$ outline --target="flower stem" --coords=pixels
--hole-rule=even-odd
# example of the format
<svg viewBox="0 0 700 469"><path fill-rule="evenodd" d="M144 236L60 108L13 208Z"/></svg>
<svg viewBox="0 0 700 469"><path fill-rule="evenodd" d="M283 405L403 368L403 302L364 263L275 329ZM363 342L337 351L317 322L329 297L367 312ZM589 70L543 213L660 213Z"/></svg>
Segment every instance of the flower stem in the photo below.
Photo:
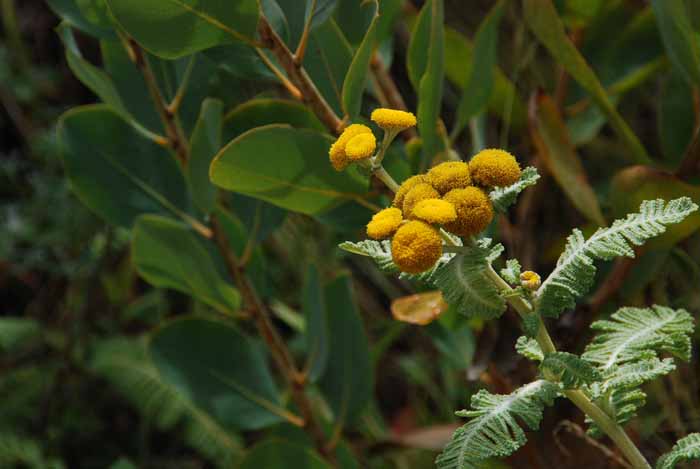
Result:
<svg viewBox="0 0 700 469"><path fill-rule="evenodd" d="M581 390L566 390L562 393L595 423L604 433L608 435L635 469L651 469L651 467L638 449L621 427L593 402ZM544 354L556 352L556 348L542 320L539 318L539 329L536 339ZM527 300L518 295L506 295L511 306L523 317L534 313L532 306ZM514 291L490 265L485 273L490 280L501 290L510 293Z"/></svg>

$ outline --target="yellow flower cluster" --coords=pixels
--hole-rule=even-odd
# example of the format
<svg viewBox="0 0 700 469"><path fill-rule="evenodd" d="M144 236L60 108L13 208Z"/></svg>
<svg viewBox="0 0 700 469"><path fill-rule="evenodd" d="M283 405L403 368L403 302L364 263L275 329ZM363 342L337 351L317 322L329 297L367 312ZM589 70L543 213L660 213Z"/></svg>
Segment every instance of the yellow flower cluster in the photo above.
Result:
<svg viewBox="0 0 700 469"><path fill-rule="evenodd" d="M442 255L442 241L439 231L440 227L453 234L461 236L477 235L489 225L494 215L493 207L486 189L514 184L520 178L520 168L514 157L505 151L490 149L476 154L470 162L445 162L434 167L426 173L410 177L399 186L393 201L393 206L377 213L366 227L368 236L375 239L386 239L392 237L392 253L395 264L404 272L417 273L430 269ZM531 286L536 280L528 278Z"/></svg>
<svg viewBox="0 0 700 469"><path fill-rule="evenodd" d="M369 157L376 146L376 141L370 128L361 124L352 124L346 128L330 148L329 153L329 157L332 165L338 171L343 171L352 161L362 159L357 157L361 149L366 152L369 147L372 147ZM355 138L363 135L371 135L371 140L361 140L356 143ZM351 157L348 153L348 147L351 142L350 151L355 157Z"/></svg>
<svg viewBox="0 0 700 469"><path fill-rule="evenodd" d="M338 171L344 170L349 164L371 158L377 149L376 138L369 127L362 124L350 124L332 145L329 151L329 159L334 168ZM371 119L385 131L390 138L385 140L387 144L395 137L397 132L416 125L416 117L409 112L380 108L372 112ZM382 148L380 152L382 156L386 148ZM381 160L381 156L376 156L377 160Z"/></svg>

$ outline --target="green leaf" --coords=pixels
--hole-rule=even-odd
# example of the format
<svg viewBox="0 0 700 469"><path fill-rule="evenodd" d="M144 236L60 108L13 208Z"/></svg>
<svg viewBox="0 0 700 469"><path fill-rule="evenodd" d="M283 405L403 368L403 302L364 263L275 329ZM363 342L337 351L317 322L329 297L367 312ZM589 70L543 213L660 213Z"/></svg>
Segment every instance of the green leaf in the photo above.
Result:
<svg viewBox="0 0 700 469"><path fill-rule="evenodd" d="M183 224L161 216L146 215L139 218L134 226L132 246L134 263L140 275L157 287L172 288L193 296L221 312L231 313L237 311L240 305L240 295L227 281L207 250L207 245Z"/></svg>
<svg viewBox="0 0 700 469"><path fill-rule="evenodd" d="M311 29L322 24L332 16L338 3L338 0L306 0L306 9L305 16L307 21L311 14ZM316 7L312 10L312 6Z"/></svg>
<svg viewBox="0 0 700 469"><path fill-rule="evenodd" d="M452 28L445 26L445 77L464 92L471 76L474 58L474 46L470 40ZM514 130L518 130L526 125L526 109L513 84L498 66L495 66L493 78L494 82L489 104L489 110L511 124Z"/></svg>
<svg viewBox="0 0 700 469"><path fill-rule="evenodd" d="M454 329L445 327L438 321L434 321L427 326L426 329L432 339L435 346L456 370L465 371L472 365L476 349L476 339L469 324L464 324Z"/></svg>
<svg viewBox="0 0 700 469"><path fill-rule="evenodd" d="M611 184L610 198L613 214L619 217L632 210L643 201L654 198L662 198L666 200L682 197L690 197L695 204L700 204L700 186L685 183L673 175L647 166L632 166L622 170L613 177ZM650 241L647 246L651 249L668 249L697 231L700 227L700 212L691 213L685 220L670 228L659 237Z"/></svg>
<svg viewBox="0 0 700 469"><path fill-rule="evenodd" d="M536 184L540 177L535 167L528 167L521 171L521 175L519 181L509 186L495 188L488 194L491 200L495 209L501 212L505 213L510 205L514 204L520 192L527 188Z"/></svg>
<svg viewBox="0 0 700 469"><path fill-rule="evenodd" d="M565 352L554 352L546 354L540 366L545 377L550 381L561 382L565 389L579 388L586 384L590 384L601 379L600 373L588 362L573 354Z"/></svg>
<svg viewBox="0 0 700 469"><path fill-rule="evenodd" d="M482 466L487 458L508 456L526 443L527 437L515 418L521 418L530 429L537 429L542 418L544 406L551 404L558 394L558 385L544 380L538 380L521 387L509 395L490 394L483 389L471 397L471 405L474 410L456 412L458 416L471 417L470 421L455 432L451 440L436 460L437 468L442 469L475 469Z"/></svg>
<svg viewBox="0 0 700 469"><path fill-rule="evenodd" d="M469 119L480 112L488 104L494 85L494 71L497 65L498 57L498 30L506 0L499 0L492 8L481 23L476 33L474 40L473 58L469 77L457 109L457 120L452 135L457 135L468 123Z"/></svg>
<svg viewBox="0 0 700 469"><path fill-rule="evenodd" d="M311 33L303 64L305 69L323 97L337 114L341 115L343 110L342 95L343 83L347 74L352 61L353 51L347 39L334 19L330 19Z"/></svg>
<svg viewBox="0 0 700 469"><path fill-rule="evenodd" d="M360 112L362 101L362 96L368 79L370 60L376 43L377 29L379 17L378 10L379 6L376 0L372 0L364 3L370 6L367 8L373 8L372 20L363 39L355 53L344 80L342 90L342 94L343 108L346 115L350 120L356 119Z"/></svg>
<svg viewBox="0 0 700 469"><path fill-rule="evenodd" d="M428 51L427 65L419 83L418 92L417 126L422 140L422 166L426 166L443 147L443 140L440 135L439 124L441 104L443 93L444 69L444 7L443 0L430 0L425 3L424 10L430 8L430 30L428 42L420 45L424 54L426 46Z"/></svg>
<svg viewBox="0 0 700 469"><path fill-rule="evenodd" d="M515 346L517 353L533 361L540 361L540 362L544 360L544 354L536 339L524 336L520 336L517 341Z"/></svg>
<svg viewBox="0 0 700 469"><path fill-rule="evenodd" d="M521 281L520 279L521 269L521 265L517 259L510 259L506 261L506 267L501 269L500 274L506 281L512 285L519 285Z"/></svg>
<svg viewBox="0 0 700 469"><path fill-rule="evenodd" d="M33 319L20 317L0 317L0 349L7 351L26 343L32 341L41 334L41 328L39 323Z"/></svg>
<svg viewBox="0 0 700 469"><path fill-rule="evenodd" d="M263 428L280 421L286 412L281 406L279 395L267 365L267 360L262 345L249 338L227 323L220 321L189 317L173 321L156 331L151 340L149 350L156 368L165 381L176 388L181 395L209 414L219 424L228 429L254 430Z"/></svg>
<svg viewBox="0 0 700 469"><path fill-rule="evenodd" d="M576 228L568 238L565 250L558 260L555 268L543 283L537 292L535 303L536 311L545 316L556 317L564 310L574 307L576 298L585 294L592 285L596 270L593 264L594 259L608 260L618 256L634 257L634 251L632 247L642 245L647 239L662 234L666 229L666 225L678 223L699 208L689 197L682 197L666 203L660 199L642 202L638 213L629 214L627 218L615 221L611 227L598 229L587 241L581 231Z"/></svg>
<svg viewBox="0 0 700 469"><path fill-rule="evenodd" d="M19 467L31 469L64 469L65 467L62 463L56 460L47 460L42 453L42 447L38 441L24 436L16 431L9 432L5 430L0 433L0 465L9 468L14 468Z"/></svg>
<svg viewBox="0 0 700 469"><path fill-rule="evenodd" d="M243 448L238 435L224 428L209 414L194 404L189 396L179 391L172 383L164 381L147 354L145 344L141 341L122 339L112 339L98 343L90 363L91 369L99 376L105 379L121 393L153 423L160 429L167 430L181 427L184 431L184 437L188 444L202 453L212 462L222 469L230 467L240 458Z"/></svg>
<svg viewBox="0 0 700 469"><path fill-rule="evenodd" d="M63 23L56 29L65 47L66 60L72 72L81 82L98 96L101 100L132 125L140 132L146 135L152 135L152 132L147 129L136 121L127 107L121 96L119 91L112 79L105 71L93 65L83 58L75 40L72 29Z"/></svg>
<svg viewBox="0 0 700 469"><path fill-rule="evenodd" d="M657 462L656 469L674 469L679 461L696 459L700 459L700 433L692 433L681 439L674 445L670 452L663 455Z"/></svg>
<svg viewBox="0 0 700 469"><path fill-rule="evenodd" d="M342 274L325 287L325 297L328 310L328 342L330 346L327 369L320 382L320 387L334 414L336 426L344 426L358 418L368 403L372 395L373 383L373 372L369 354L368 339L358 311L350 277Z"/></svg>
<svg viewBox="0 0 700 469"><path fill-rule="evenodd" d="M446 266L437 271L434 278L434 284L443 292L444 300L461 313L469 317L488 319L499 317L506 310L506 304L498 290L486 276L485 272L494 258L502 252L503 246L499 244L490 248L491 239L481 239L474 245L455 255Z"/></svg>
<svg viewBox="0 0 700 469"><path fill-rule="evenodd" d="M106 15L106 6L101 2L90 1L89 4L101 14L89 15L90 11L86 9L86 2L78 0L47 0L49 7L60 17L66 22L72 26L82 31L95 37L106 39L116 39L116 36Z"/></svg>
<svg viewBox="0 0 700 469"><path fill-rule="evenodd" d="M136 217L144 213L181 214L188 209L186 183L175 159L168 151L141 136L113 110L103 104L73 108L61 116L58 125L58 130L65 166L73 191L83 203L110 223L129 228Z"/></svg>
<svg viewBox="0 0 700 469"><path fill-rule="evenodd" d="M214 46L231 42L235 40L247 42L251 42L257 27L259 10L257 0L231 0L223 3L217 0L106 0L114 17L129 34L153 54L166 58L178 58Z"/></svg>
<svg viewBox="0 0 700 469"><path fill-rule="evenodd" d="M650 308L638 308L628 307L622 308L612 315L610 320L602 320L592 323L591 328L599 332L587 347L582 358L601 367L603 370L648 356L649 353L666 352L687 361L690 357L691 346L689 337L693 329L693 319L688 312L682 309L676 310L661 306L654 306Z"/></svg>
<svg viewBox="0 0 700 469"><path fill-rule="evenodd" d="M427 0L421 9L413 27L409 43L406 60L406 65L409 79L415 90L419 90L420 81L424 74L428 64L429 54L426 54L426 45L430 41L432 12L431 11L431 0Z"/></svg>
<svg viewBox="0 0 700 469"><path fill-rule="evenodd" d="M221 147L223 112L223 102L216 99L208 98L202 104L201 113L190 139L190 159L187 169L193 200L202 211L206 213L210 212L215 207L217 191L209 179L209 167L212 160Z"/></svg>
<svg viewBox="0 0 700 469"><path fill-rule="evenodd" d="M328 360L330 344L329 345L328 308L332 305L327 304L318 269L315 265L310 264L307 271L302 294L302 309L306 323L306 329L305 333L306 343L308 377L311 382L315 382L325 371Z"/></svg>
<svg viewBox="0 0 700 469"><path fill-rule="evenodd" d="M698 51L697 38L692 28L684 0L652 0L651 2L664 44L669 57L673 65L682 75L689 84L696 86L700 85L700 52Z"/></svg>
<svg viewBox="0 0 700 469"><path fill-rule="evenodd" d="M226 114L224 121L224 138L230 140L249 130L259 127L272 124L287 124L293 127L324 131L325 128L314 114L303 104L289 100L263 98L257 98L246 102L238 106Z"/></svg>
<svg viewBox="0 0 700 469"><path fill-rule="evenodd" d="M210 176L213 183L225 189L261 199L286 209L312 215L328 210L342 201L364 197L366 188L357 171L336 172L327 161L327 153L332 140L327 136L312 130L300 130L282 125L269 125L246 132L225 146L212 162Z"/></svg>
<svg viewBox="0 0 700 469"><path fill-rule="evenodd" d="M524 0L524 12L525 20L535 35L547 48L557 61L583 88L587 90L600 108L606 115L610 121L611 125L628 148L634 161L641 164L649 164L651 160L644 147L636 136L615 108L602 85L592 69L569 38L551 0Z"/></svg>
<svg viewBox="0 0 700 469"><path fill-rule="evenodd" d="M291 463L296 467L308 469L330 469L333 467L322 459L311 449L279 439L273 438L262 442L253 447L240 464L239 469L278 469L289 468Z"/></svg>
<svg viewBox="0 0 700 469"><path fill-rule="evenodd" d="M586 172L572 144L565 124L554 102L549 96L542 94L531 101L531 134L539 155L558 184L571 203L590 221L599 226L605 225L605 220L603 216L595 193L589 183Z"/></svg>
<svg viewBox="0 0 700 469"><path fill-rule="evenodd" d="M691 88L679 73L671 72L665 79L661 87L658 103L657 125L661 147L665 161L673 168L677 167L682 160L692 139L694 128L694 118L695 114Z"/></svg>

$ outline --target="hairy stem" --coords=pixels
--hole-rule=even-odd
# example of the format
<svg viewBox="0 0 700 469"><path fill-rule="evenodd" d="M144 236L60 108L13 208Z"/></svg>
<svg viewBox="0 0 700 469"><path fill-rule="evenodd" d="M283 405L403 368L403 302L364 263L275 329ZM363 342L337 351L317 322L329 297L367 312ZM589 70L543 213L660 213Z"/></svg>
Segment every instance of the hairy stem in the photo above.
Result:
<svg viewBox="0 0 700 469"><path fill-rule="evenodd" d="M621 427L594 403L590 400L586 394L579 390L564 390L564 395L576 406L596 423L601 430L611 438L635 469L650 469L651 467L635 445ZM556 352L556 348L541 318L539 318L539 329L536 339L544 354ZM523 317L533 313L532 305L519 295L506 295L511 306ZM500 290L507 292L514 291L508 284L490 265L485 274Z"/></svg>

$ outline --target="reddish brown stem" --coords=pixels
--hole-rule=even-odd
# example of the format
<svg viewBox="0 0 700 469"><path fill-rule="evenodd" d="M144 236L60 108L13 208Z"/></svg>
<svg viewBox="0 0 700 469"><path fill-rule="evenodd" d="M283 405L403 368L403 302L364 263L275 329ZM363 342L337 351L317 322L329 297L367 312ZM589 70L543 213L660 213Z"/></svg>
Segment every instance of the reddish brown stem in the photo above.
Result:
<svg viewBox="0 0 700 469"><path fill-rule="evenodd" d="M337 134L342 130L344 123L335 113L321 94L301 64L296 60L293 54L264 17L261 17L258 26L260 37L265 47L269 48L291 81L301 92L302 101L310 107L323 123L332 133Z"/></svg>

